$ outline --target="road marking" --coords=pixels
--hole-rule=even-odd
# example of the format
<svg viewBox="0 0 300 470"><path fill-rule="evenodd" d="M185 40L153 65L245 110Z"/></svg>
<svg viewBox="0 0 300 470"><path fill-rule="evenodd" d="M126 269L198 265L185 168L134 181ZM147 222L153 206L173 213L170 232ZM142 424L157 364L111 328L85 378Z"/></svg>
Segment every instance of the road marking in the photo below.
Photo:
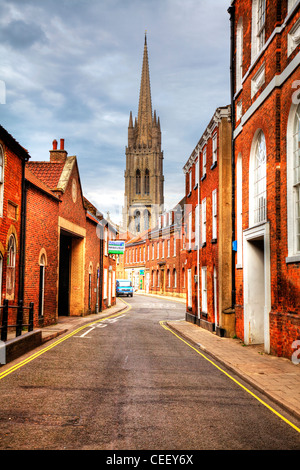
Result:
<svg viewBox="0 0 300 470"><path fill-rule="evenodd" d="M96 323L100 323L108 319L117 317L124 314L124 312L128 312L132 307L128 304L122 300L127 306L126 310L122 310L122 312L110 315L106 317L82 326L70 333L64 336L50 345L35 353L6 370L0 373L0 381L4 378L32 361L48 351L52 349L73 336L84 329Z"/></svg>
<svg viewBox="0 0 300 470"><path fill-rule="evenodd" d="M238 385L262 404L277 416L290 426L300 434L300 428L299 428L279 413L269 405L252 392L233 377L198 350L190 344L169 328L165 325L163 321L159 321L160 325L166 330L170 332L188 346L200 355L209 362L220 371L223 373Z"/></svg>
<svg viewBox="0 0 300 470"><path fill-rule="evenodd" d="M87 334L95 329L95 327L90 328L88 331L87 331L81 335L77 336L73 336L75 337L79 337L82 338L86 336Z"/></svg>

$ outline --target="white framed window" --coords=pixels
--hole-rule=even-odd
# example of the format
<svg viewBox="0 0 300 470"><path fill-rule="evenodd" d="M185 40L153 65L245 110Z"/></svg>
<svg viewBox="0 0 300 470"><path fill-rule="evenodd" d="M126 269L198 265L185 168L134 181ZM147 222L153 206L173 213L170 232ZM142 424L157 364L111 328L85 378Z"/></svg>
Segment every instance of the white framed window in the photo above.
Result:
<svg viewBox="0 0 300 470"><path fill-rule="evenodd" d="M266 11L266 0L253 0L252 3L252 63L255 58L263 48L265 44L265 33Z"/></svg>
<svg viewBox="0 0 300 470"><path fill-rule="evenodd" d="M167 240L167 257L170 257L170 240Z"/></svg>
<svg viewBox="0 0 300 470"><path fill-rule="evenodd" d="M170 289L171 285L171 273L169 269L168 268L167 274L168 286Z"/></svg>
<svg viewBox="0 0 300 470"><path fill-rule="evenodd" d="M45 254L42 254L40 258L40 269L39 288L39 316L41 319L44 315L44 297L45 279L45 275L46 259Z"/></svg>
<svg viewBox="0 0 300 470"><path fill-rule="evenodd" d="M206 174L207 158L207 150L206 146L203 150L202 155L202 176L203 178Z"/></svg>
<svg viewBox="0 0 300 470"><path fill-rule="evenodd" d="M160 243L158 241L157 243L157 259L159 259L159 247Z"/></svg>
<svg viewBox="0 0 300 470"><path fill-rule="evenodd" d="M298 105L295 116L293 130L293 182L291 190L293 194L294 208L293 212L294 214L293 230L294 246L294 253L299 255L300 251L300 105Z"/></svg>
<svg viewBox="0 0 300 470"><path fill-rule="evenodd" d="M4 154L1 144L0 146L0 217L4 216L3 215L3 206L4 188Z"/></svg>
<svg viewBox="0 0 300 470"><path fill-rule="evenodd" d="M154 254L154 242L152 245L152 259L154 260L155 255Z"/></svg>
<svg viewBox="0 0 300 470"><path fill-rule="evenodd" d="M217 239L217 189L215 189L212 193L212 237L213 239Z"/></svg>
<svg viewBox="0 0 300 470"><path fill-rule="evenodd" d="M202 267L201 270L201 308L202 312L207 313L207 267Z"/></svg>
<svg viewBox="0 0 300 470"><path fill-rule="evenodd" d="M249 176L250 174L249 190L250 202L249 200L250 215L249 222L253 225L265 222L267 218L266 195L266 164L267 160L266 143L264 134L260 129L254 138L251 151L250 162L250 167Z"/></svg>
<svg viewBox="0 0 300 470"><path fill-rule="evenodd" d="M157 287L160 287L160 272L158 269L157 274Z"/></svg>
<svg viewBox="0 0 300 470"><path fill-rule="evenodd" d="M147 248L147 259L150 260L150 245L148 245Z"/></svg>
<svg viewBox="0 0 300 470"><path fill-rule="evenodd" d="M188 249L191 250L192 248L192 211L191 211L188 216Z"/></svg>
<svg viewBox="0 0 300 470"><path fill-rule="evenodd" d="M198 248L200 241L200 205L197 205L195 209L195 244Z"/></svg>
<svg viewBox="0 0 300 470"><path fill-rule="evenodd" d="M237 92L241 89L242 85L243 69L243 20L241 17L238 22L237 28L236 39L236 92Z"/></svg>
<svg viewBox="0 0 300 470"><path fill-rule="evenodd" d="M217 163L217 132L215 132L212 138L212 149L213 153L212 158L212 162L213 164Z"/></svg>
<svg viewBox="0 0 300 470"><path fill-rule="evenodd" d="M202 200L201 215L201 234L202 238L201 240L202 244L206 243L206 198Z"/></svg>
<svg viewBox="0 0 300 470"><path fill-rule="evenodd" d="M107 289L108 285L107 283L108 277L108 273L107 269L104 269L104 273L103 290L103 299L107 299Z"/></svg>
<svg viewBox="0 0 300 470"><path fill-rule="evenodd" d="M175 268L173 271L173 287L176 288L177 288L177 272Z"/></svg>
<svg viewBox="0 0 300 470"><path fill-rule="evenodd" d="M195 163L195 188L199 183L199 156L198 159Z"/></svg>
<svg viewBox="0 0 300 470"><path fill-rule="evenodd" d="M164 258L165 254L165 244L163 239L162 241L162 258Z"/></svg>
<svg viewBox="0 0 300 470"><path fill-rule="evenodd" d="M236 221L237 227L237 267L241 267L243 263L243 251L242 247L243 239L242 214L242 206L243 208L242 199L242 156L243 155L239 154L237 159L236 170L236 189L237 211L237 223Z"/></svg>
<svg viewBox="0 0 300 470"><path fill-rule="evenodd" d="M104 252L105 256L108 256L108 230L105 226L104 231Z"/></svg>
<svg viewBox="0 0 300 470"><path fill-rule="evenodd" d="M176 237L174 232L173 247L173 256L176 256Z"/></svg>
<svg viewBox="0 0 300 470"><path fill-rule="evenodd" d="M189 172L189 188L188 192L191 193L192 189L192 168Z"/></svg>

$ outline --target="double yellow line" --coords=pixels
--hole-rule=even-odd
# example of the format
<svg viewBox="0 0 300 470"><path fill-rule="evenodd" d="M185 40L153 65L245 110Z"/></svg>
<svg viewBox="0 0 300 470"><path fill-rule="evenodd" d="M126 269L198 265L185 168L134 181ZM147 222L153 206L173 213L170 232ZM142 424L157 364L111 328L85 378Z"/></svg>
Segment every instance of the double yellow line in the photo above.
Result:
<svg viewBox="0 0 300 470"><path fill-rule="evenodd" d="M122 299L127 306L127 308L119 312L89 323L84 325L80 327L68 334L62 337L53 343L31 355L27 358L19 362L13 366L6 370L0 373L0 380L1 380L10 374L47 352L78 333L79 332L88 327L97 323L100 323L108 319L114 318L124 314L128 312L132 307Z"/></svg>
<svg viewBox="0 0 300 470"><path fill-rule="evenodd" d="M229 378L248 393L281 419L299 433L300 433L300 428L295 425L283 416L252 392L233 377L231 375L221 368L206 356L178 335L171 329L166 326L162 320L160 324L164 329L170 332L180 340L192 349L215 367Z"/></svg>

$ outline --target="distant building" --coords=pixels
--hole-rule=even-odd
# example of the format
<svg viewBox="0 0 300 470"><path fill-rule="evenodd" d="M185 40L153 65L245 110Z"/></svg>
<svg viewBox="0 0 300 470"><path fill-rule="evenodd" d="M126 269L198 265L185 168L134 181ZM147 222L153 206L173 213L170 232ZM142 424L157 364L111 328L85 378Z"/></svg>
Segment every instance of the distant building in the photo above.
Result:
<svg viewBox="0 0 300 470"><path fill-rule="evenodd" d="M147 43L145 36L144 53L141 80L139 102L138 116L133 124L132 111L130 114L128 133L128 145L126 149L125 194L123 212L123 229L137 235L151 227L152 221L156 221L158 214L163 210L164 198L163 153L161 149L161 136L160 119L156 115L156 111L152 112L151 90L150 83Z"/></svg>

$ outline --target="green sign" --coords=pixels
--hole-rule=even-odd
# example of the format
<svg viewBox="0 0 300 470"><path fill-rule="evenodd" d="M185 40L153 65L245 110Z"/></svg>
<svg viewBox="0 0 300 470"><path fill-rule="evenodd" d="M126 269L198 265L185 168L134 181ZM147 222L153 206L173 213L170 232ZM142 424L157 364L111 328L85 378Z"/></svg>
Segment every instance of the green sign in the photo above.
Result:
<svg viewBox="0 0 300 470"><path fill-rule="evenodd" d="M108 244L108 253L111 254L124 254L125 250L125 241L115 240L110 240Z"/></svg>

